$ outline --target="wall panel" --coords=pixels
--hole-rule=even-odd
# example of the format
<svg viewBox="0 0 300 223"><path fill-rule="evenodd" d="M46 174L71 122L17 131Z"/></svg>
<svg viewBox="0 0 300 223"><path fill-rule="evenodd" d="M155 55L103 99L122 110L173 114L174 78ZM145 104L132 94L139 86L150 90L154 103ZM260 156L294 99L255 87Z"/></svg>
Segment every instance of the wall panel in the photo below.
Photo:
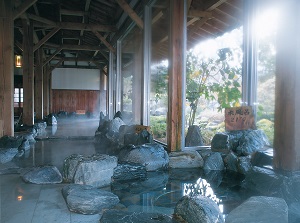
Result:
<svg viewBox="0 0 300 223"><path fill-rule="evenodd" d="M94 114L98 114L99 112L99 101L100 91L96 90L52 90L52 102L53 104L52 109L52 113L56 113L60 111L65 111L69 113L74 112L80 113L84 112L91 112Z"/></svg>

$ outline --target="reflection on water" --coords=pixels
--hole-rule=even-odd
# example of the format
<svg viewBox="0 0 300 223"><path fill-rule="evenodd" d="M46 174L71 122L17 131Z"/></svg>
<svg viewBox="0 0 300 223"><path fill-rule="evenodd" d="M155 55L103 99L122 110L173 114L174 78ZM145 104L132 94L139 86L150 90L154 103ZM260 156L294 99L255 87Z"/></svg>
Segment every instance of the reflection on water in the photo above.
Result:
<svg viewBox="0 0 300 223"><path fill-rule="evenodd" d="M196 195L202 195L210 198L216 203L217 203L219 206L222 200L218 198L217 197L214 193L213 189L212 188L208 182L204 179L200 178L195 182L197 183L184 183L183 188L183 195L195 196Z"/></svg>

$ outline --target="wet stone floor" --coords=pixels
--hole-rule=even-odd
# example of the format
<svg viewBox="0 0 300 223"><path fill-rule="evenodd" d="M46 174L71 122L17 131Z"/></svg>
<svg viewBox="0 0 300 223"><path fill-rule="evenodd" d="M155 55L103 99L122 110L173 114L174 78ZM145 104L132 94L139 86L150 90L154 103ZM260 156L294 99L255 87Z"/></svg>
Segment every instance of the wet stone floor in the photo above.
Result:
<svg viewBox="0 0 300 223"><path fill-rule="evenodd" d="M110 187L101 188L112 192L119 197L120 203L115 207L118 209L136 212L152 212L172 215L175 206L178 200L183 196L189 194L202 194L210 197L217 203L225 218L228 213L249 197L255 195L250 192L244 190L241 186L242 176L228 173L218 172L205 172L200 169L196 169L174 170L159 172L147 172L147 179L143 181L119 182L113 182ZM66 223L70 222L75 223L84 222L86 223L99 222L100 214L92 215L85 215L73 213L69 211L60 190L67 184L42 185L30 184L23 182L18 174L7 174L5 175L0 175L0 187L1 191L0 222L11 223L15 223L19 222L26 223L59 222ZM68 120L59 122L57 127L47 127L47 133L40 138L22 158L13 160L11 166L17 166L22 168L45 165L55 165L62 173L63 160L70 155L75 154L91 155L97 153L109 153L109 150L101 151L94 146L93 136L98 125L98 120L89 119L87 120L77 120L70 124Z"/></svg>

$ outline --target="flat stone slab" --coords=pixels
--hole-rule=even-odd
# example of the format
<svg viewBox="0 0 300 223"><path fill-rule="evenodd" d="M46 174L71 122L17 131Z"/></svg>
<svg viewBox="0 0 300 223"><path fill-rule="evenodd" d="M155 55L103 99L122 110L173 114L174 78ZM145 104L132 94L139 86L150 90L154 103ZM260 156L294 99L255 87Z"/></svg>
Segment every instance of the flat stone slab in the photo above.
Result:
<svg viewBox="0 0 300 223"><path fill-rule="evenodd" d="M243 203L239 206L230 212L226 218L226 223L238 223L242 222L245 223L262 222L283 223L288 223L288 207L286 203L283 199L274 197L256 196L250 198Z"/></svg>
<svg viewBox="0 0 300 223"><path fill-rule="evenodd" d="M190 150L192 151L173 152L169 153L169 167L172 168L202 168L204 164L204 162L201 156L197 151L194 151Z"/></svg>
<svg viewBox="0 0 300 223"><path fill-rule="evenodd" d="M100 223L151 223L170 223L174 222L175 223L170 216L164 214L154 213L136 212L132 212L116 210L108 210L103 213L103 214L100 220Z"/></svg>
<svg viewBox="0 0 300 223"><path fill-rule="evenodd" d="M24 182L36 184L54 184L61 183L62 181L62 176L58 169L54 166L45 166L41 167L36 167L23 172L22 174L21 172L21 177Z"/></svg>
<svg viewBox="0 0 300 223"><path fill-rule="evenodd" d="M73 212L90 215L100 213L104 209L110 208L118 204L119 200L118 196L110 192L93 187L88 185L83 185L71 184L62 188L62 193L65 200L70 211Z"/></svg>

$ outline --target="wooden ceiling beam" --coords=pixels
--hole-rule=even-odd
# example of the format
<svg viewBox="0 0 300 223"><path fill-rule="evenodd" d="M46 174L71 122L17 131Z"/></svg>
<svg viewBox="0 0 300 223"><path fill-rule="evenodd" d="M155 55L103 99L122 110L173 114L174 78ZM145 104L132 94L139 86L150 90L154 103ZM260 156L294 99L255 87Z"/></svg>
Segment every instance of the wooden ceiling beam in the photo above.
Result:
<svg viewBox="0 0 300 223"><path fill-rule="evenodd" d="M191 17L196 17L200 18L207 17L211 18L212 16L212 12L200 10L192 9L191 8L188 12L188 15L186 16Z"/></svg>
<svg viewBox="0 0 300 223"><path fill-rule="evenodd" d="M57 27L53 29L45 36L35 45L34 44L33 50L35 51L42 45L50 39L60 28L57 28Z"/></svg>
<svg viewBox="0 0 300 223"><path fill-rule="evenodd" d="M208 2L207 0L204 6L204 7L207 11L211 11L218 7L227 1L228 0L209 0Z"/></svg>
<svg viewBox="0 0 300 223"><path fill-rule="evenodd" d="M100 66L96 66L88 65L87 66L81 65L77 65L73 64L75 65L60 65L55 68L69 68L84 69L101 69L101 68Z"/></svg>
<svg viewBox="0 0 300 223"><path fill-rule="evenodd" d="M37 0L25 0L22 4L15 9L13 13L13 19L15 19L22 15L27 9L37 2Z"/></svg>
<svg viewBox="0 0 300 223"><path fill-rule="evenodd" d="M63 15L78 16L84 16L89 13L86 13L88 12L82 11L68 10L64 9L60 9L60 14Z"/></svg>
<svg viewBox="0 0 300 223"><path fill-rule="evenodd" d="M80 45L64 44L60 45L51 43L45 43L43 47L46 48L53 49L61 48L65 50L71 50L78 51L76 50L91 51L103 51L104 49L105 48L98 46L84 45Z"/></svg>
<svg viewBox="0 0 300 223"><path fill-rule="evenodd" d="M60 22L56 23L52 21L38 16L33 15L29 15L31 19L42 23L34 23L34 26L37 27L46 28L50 28L57 27L61 29L76 30L82 30L89 31L96 30L102 32L117 32L117 28L114 26L109 25L89 24L80 23L68 22Z"/></svg>
<svg viewBox="0 0 300 223"><path fill-rule="evenodd" d="M152 24L156 23L163 15L163 13L164 12L160 11L153 17L152 22Z"/></svg>
<svg viewBox="0 0 300 223"><path fill-rule="evenodd" d="M86 13L89 9L91 0L86 0L85 7L85 11Z"/></svg>
<svg viewBox="0 0 300 223"><path fill-rule="evenodd" d="M115 51L115 48L107 41L106 40L100 33L95 30L92 31L96 36L108 49L114 53L115 53L116 49Z"/></svg>
<svg viewBox="0 0 300 223"><path fill-rule="evenodd" d="M33 20L47 24L54 27L57 25L56 22L53 21L39 16L27 13L27 17L32 20Z"/></svg>
<svg viewBox="0 0 300 223"><path fill-rule="evenodd" d="M98 46L82 45L70 45L65 44L60 46L62 49L69 50L78 50L93 51L101 51L104 49Z"/></svg>
<svg viewBox="0 0 300 223"><path fill-rule="evenodd" d="M54 57L53 60L59 60L63 59L65 61L71 61L86 62L92 62L105 63L106 61L97 60L88 58L74 57Z"/></svg>
<svg viewBox="0 0 300 223"><path fill-rule="evenodd" d="M61 64L64 60L63 57L62 59L58 61L58 63L53 66L51 66L51 72L56 68L61 65Z"/></svg>
<svg viewBox="0 0 300 223"><path fill-rule="evenodd" d="M43 66L44 66L52 60L62 49L63 48L58 48L56 51L43 62Z"/></svg>
<svg viewBox="0 0 300 223"><path fill-rule="evenodd" d="M116 32L117 30L118 29L114 26L107 25L89 24L78 23L66 22L60 22L62 23L58 23L58 27L62 28L60 29L78 30L92 31L95 30L103 32Z"/></svg>
<svg viewBox="0 0 300 223"><path fill-rule="evenodd" d="M189 11L191 6L192 0L187 0L187 11Z"/></svg>
<svg viewBox="0 0 300 223"><path fill-rule="evenodd" d="M125 0L116 0L119 5L129 16L138 26L139 28L143 29L143 21L135 12Z"/></svg>
<svg viewBox="0 0 300 223"><path fill-rule="evenodd" d="M194 33L194 32L205 24L210 18L206 17L205 17L203 18L202 18L196 22L196 25L188 29L188 34Z"/></svg>
<svg viewBox="0 0 300 223"><path fill-rule="evenodd" d="M17 41L14 41L14 44L22 51L23 51L23 47L21 43Z"/></svg>

